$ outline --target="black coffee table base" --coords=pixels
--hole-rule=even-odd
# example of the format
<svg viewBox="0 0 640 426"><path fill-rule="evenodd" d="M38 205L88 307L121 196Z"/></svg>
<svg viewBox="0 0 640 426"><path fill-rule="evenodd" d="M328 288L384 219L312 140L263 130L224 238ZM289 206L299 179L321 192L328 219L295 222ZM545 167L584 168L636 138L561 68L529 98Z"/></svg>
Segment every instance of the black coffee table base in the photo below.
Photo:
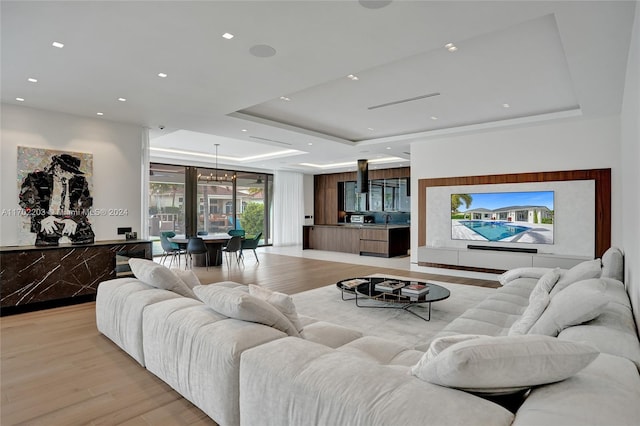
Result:
<svg viewBox="0 0 640 426"><path fill-rule="evenodd" d="M431 302L418 301L414 303L408 303L386 302L383 300L373 299L369 297L361 295L359 299L357 291L355 294L355 305L360 308L393 309L401 309L425 321L430 321L431 313ZM416 306L424 304L425 303L428 305L427 316L425 317L409 309ZM362 300L370 300L374 302L370 304L362 304ZM352 300L354 299L343 299L344 300Z"/></svg>

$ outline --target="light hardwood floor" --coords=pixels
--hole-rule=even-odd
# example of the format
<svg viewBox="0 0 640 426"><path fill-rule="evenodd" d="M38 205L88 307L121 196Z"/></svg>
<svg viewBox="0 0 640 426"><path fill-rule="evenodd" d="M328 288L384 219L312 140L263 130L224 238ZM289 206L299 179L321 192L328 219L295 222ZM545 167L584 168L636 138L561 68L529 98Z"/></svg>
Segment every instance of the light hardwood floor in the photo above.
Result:
<svg viewBox="0 0 640 426"><path fill-rule="evenodd" d="M17 425L215 425L211 419L130 357L95 328L95 302L77 305L4 317L0 318L1 388L0 425L4 426ZM255 262L250 252L242 265L193 269L203 283L231 280L246 284L257 283L275 290L291 294L327 285L344 278L380 273L482 286L497 287L497 282L415 272L402 269L375 267L368 265L344 263L267 253L260 253L260 263Z"/></svg>

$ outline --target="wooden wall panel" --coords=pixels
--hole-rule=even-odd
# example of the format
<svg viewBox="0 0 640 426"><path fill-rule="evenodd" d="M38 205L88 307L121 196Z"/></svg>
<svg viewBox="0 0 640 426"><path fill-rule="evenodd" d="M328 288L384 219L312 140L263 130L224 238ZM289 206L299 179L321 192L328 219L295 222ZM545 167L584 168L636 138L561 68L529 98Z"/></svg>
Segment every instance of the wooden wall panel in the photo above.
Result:
<svg viewBox="0 0 640 426"><path fill-rule="evenodd" d="M427 237L427 228L426 215L427 201L426 192L429 187L444 186L477 185L561 181L584 180L595 180L595 250L594 257L600 257L611 246L611 168L606 169L594 169L563 171L541 172L475 176L451 177L419 179L418 184L418 246L425 246Z"/></svg>

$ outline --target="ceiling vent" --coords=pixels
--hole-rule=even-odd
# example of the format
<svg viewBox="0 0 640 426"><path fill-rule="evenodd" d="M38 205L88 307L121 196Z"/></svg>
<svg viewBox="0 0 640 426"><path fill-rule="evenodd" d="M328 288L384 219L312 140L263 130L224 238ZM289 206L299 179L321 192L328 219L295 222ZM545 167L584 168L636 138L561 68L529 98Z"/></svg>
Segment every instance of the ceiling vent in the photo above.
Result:
<svg viewBox="0 0 640 426"><path fill-rule="evenodd" d="M419 96L400 100L385 103L368 107L368 110L371 110L384 107L400 104L404 103L423 99L431 97L439 96L441 94L438 92L434 92L436 93L432 93Z"/></svg>
<svg viewBox="0 0 640 426"><path fill-rule="evenodd" d="M284 142L261 137L254 136L250 136L250 138L264 141L276 143L285 145L290 146L293 144L285 142Z"/></svg>

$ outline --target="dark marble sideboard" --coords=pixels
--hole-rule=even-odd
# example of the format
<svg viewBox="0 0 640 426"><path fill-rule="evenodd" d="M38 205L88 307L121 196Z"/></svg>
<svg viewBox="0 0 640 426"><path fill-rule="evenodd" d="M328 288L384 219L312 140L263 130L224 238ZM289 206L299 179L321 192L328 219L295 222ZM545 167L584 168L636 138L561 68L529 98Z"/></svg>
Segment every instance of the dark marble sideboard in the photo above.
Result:
<svg viewBox="0 0 640 426"><path fill-rule="evenodd" d="M129 257L140 257L150 259L152 255L151 242L144 240L115 240L113 241L100 241L87 245L62 245L50 247L22 246L0 247L0 315L5 315L95 300L98 283L103 281L126 275L126 271L122 272L122 266L116 267L116 258L121 265Z"/></svg>

